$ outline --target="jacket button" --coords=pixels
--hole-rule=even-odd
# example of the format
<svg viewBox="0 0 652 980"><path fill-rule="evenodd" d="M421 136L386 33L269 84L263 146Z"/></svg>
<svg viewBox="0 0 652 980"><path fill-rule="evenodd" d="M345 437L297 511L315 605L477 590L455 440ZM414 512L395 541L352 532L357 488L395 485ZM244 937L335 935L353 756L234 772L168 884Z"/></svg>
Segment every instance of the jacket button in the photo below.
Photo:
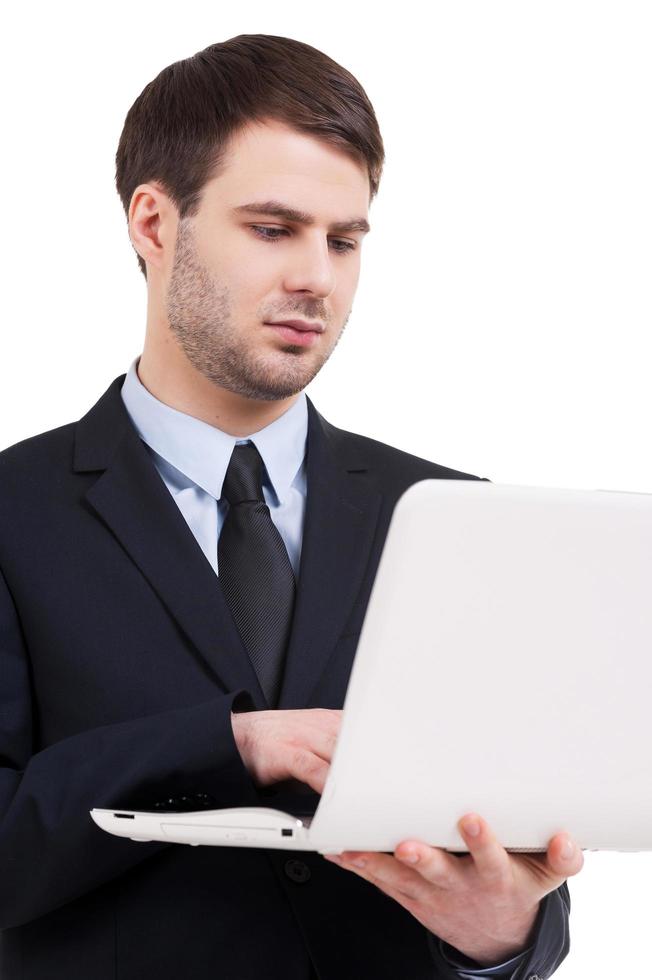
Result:
<svg viewBox="0 0 652 980"><path fill-rule="evenodd" d="M196 802L196 808L210 808L211 804L216 803L215 799L212 795L204 793L198 793L193 797Z"/></svg>
<svg viewBox="0 0 652 980"><path fill-rule="evenodd" d="M295 883L306 883L311 877L311 871L307 864L300 860L292 859L285 862L284 869L286 876Z"/></svg>

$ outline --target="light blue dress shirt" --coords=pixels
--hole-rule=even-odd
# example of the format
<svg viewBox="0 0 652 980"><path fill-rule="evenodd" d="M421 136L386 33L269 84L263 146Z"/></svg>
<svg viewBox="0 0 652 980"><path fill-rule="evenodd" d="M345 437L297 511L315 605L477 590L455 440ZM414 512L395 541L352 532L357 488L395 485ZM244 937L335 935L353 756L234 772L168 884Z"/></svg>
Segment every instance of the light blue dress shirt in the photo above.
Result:
<svg viewBox="0 0 652 980"><path fill-rule="evenodd" d="M135 358L128 371L120 393L130 418L151 456L155 466L213 569L218 574L217 543L228 506L221 498L224 477L235 445L251 441L256 445L265 465L262 490L271 516L283 539L297 580L298 576L306 498L306 452L308 417L306 396L303 392L289 409L272 423L249 436L238 438L194 417L170 407L151 394L140 381L137 370L139 358ZM445 954L440 944L441 955L458 973L459 978L493 977L508 980L526 953L497 966L483 969L464 969Z"/></svg>
<svg viewBox="0 0 652 980"><path fill-rule="evenodd" d="M308 421L306 395L302 393L293 405L273 423L246 437L237 438L207 423L164 404L150 393L142 384L137 373L138 357L130 366L121 390L123 402L158 471L216 574L218 575L217 542L228 508L227 502L220 499L226 471L235 445L253 442L261 456L267 470L263 474L263 494L272 518L282 537L297 580L299 567L306 494L306 470L305 461Z"/></svg>

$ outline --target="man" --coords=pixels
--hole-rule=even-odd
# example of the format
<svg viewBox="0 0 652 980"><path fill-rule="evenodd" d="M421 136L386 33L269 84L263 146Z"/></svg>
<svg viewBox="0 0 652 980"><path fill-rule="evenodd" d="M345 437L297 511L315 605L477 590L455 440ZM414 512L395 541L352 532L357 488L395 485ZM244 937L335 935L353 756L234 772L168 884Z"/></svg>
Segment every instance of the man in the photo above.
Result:
<svg viewBox="0 0 652 980"><path fill-rule="evenodd" d="M405 841L391 854L323 856L251 849L137 843L103 834L88 816L93 806L160 810L279 803L301 796L314 805L327 776L355 648L393 507L406 487L423 478L478 479L329 425L303 393L336 346L352 309L370 200L377 189L384 154L373 109L355 78L318 51L291 39L258 35L235 38L168 68L145 89L128 114L117 155L117 182L149 294L144 350L81 420L26 440L0 453L0 634L2 665L0 875L3 979L220 977L229 980L345 980L354 978L548 977L568 951L568 877L581 869L582 853L564 833L554 837L545 856L507 855L479 814L461 815L460 828L471 854L458 858L420 841Z"/></svg>

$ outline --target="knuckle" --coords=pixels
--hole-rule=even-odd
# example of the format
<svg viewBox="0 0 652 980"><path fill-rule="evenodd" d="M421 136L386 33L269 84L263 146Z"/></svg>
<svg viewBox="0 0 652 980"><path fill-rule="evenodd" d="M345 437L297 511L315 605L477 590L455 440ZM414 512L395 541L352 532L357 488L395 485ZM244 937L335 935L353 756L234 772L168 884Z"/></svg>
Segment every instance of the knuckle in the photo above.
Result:
<svg viewBox="0 0 652 980"><path fill-rule="evenodd" d="M304 774L309 773L313 767L311 764L312 757L308 751L301 747L299 747L292 750L291 757L292 772Z"/></svg>
<svg viewBox="0 0 652 980"><path fill-rule="evenodd" d="M512 884L511 876L506 869L491 869L485 874L485 879L498 894L505 895L511 890Z"/></svg>
<svg viewBox="0 0 652 980"><path fill-rule="evenodd" d="M441 862L434 855L427 864L425 869L428 877L432 882L446 888L450 887L453 881L451 873L446 867L442 866Z"/></svg>

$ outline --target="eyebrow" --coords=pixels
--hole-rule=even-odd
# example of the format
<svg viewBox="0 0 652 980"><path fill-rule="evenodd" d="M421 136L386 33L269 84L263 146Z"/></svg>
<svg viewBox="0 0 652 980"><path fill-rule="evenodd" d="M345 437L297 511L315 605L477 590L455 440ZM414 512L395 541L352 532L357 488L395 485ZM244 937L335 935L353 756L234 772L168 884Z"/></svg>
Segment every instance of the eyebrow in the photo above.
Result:
<svg viewBox="0 0 652 980"><path fill-rule="evenodd" d="M233 214L246 213L252 213L282 218L287 221L305 225L313 225L316 220L314 216L310 214L292 207L280 201L274 200L266 200L239 205L231 209ZM353 218L348 220L333 222L329 227L329 231L341 233L349 231L359 231L366 233L370 231L370 226L366 218Z"/></svg>

